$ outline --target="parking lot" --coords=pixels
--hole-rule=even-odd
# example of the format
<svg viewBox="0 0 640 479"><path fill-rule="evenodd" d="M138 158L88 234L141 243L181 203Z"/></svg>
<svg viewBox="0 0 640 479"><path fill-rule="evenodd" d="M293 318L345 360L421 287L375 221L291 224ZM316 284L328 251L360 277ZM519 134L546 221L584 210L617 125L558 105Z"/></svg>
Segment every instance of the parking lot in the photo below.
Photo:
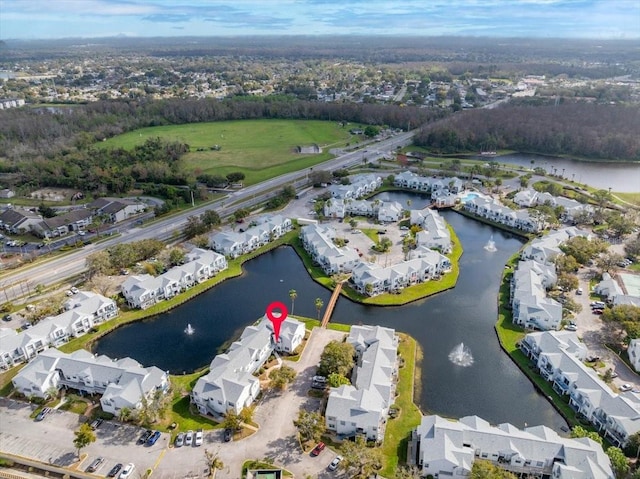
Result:
<svg viewBox="0 0 640 479"><path fill-rule="evenodd" d="M253 419L260 427L250 436L238 441L224 442L222 429L204 432L203 443L200 447L193 446L172 447L169 434L164 433L152 447L135 444L145 428L105 420L96 431L97 441L82 450L82 462L78 463L77 452L73 445L74 433L81 423L79 415L54 409L41 421L35 421L31 416L37 406L0 397L0 414L2 421L0 432L0 451L32 459L60 467L85 471L97 457L104 457L105 461L94 474L104 477L116 463L135 463L137 474L153 468L153 478L165 479L204 478L209 474L204 450L217 453L225 466L215 477L225 479L237 479L245 460L271 458L275 464L291 471L297 477L304 477L309 474L319 478L340 476L339 471L328 471L327 467L336 454L327 447L317 458L301 451L293 421L299 409L318 410L321 399L307 395L322 351L329 340L342 339L344 333L325 329L315 328L299 361L288 363L298 374L295 380L284 392L267 392L257 407Z"/></svg>

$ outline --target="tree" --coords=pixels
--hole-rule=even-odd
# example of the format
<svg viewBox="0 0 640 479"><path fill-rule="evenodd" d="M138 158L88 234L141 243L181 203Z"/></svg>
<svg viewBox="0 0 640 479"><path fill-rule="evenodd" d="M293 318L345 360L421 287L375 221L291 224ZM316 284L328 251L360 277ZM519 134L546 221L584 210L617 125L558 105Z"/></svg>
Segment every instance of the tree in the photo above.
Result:
<svg viewBox="0 0 640 479"><path fill-rule="evenodd" d="M325 347L321 355L319 365L317 370L317 374L327 377L335 373L347 377L354 365L354 358L355 350L353 346L349 343L332 340Z"/></svg>
<svg viewBox="0 0 640 479"><path fill-rule="evenodd" d="M242 219L246 217L250 214L250 211L246 208L240 208L234 212L234 218L236 221Z"/></svg>
<svg viewBox="0 0 640 479"><path fill-rule="evenodd" d="M561 288L565 291L575 290L578 286L579 282L578 278L576 275L563 272L560 272L557 277L557 286Z"/></svg>
<svg viewBox="0 0 640 479"><path fill-rule="evenodd" d="M309 178L311 184L315 186L319 186L324 183L330 183L332 180L332 175L329 171L321 170L315 170L310 173Z"/></svg>
<svg viewBox="0 0 640 479"><path fill-rule="evenodd" d="M610 272L615 270L619 268L618 263L622 262L624 258L622 255L612 252L608 251L596 258L596 264L599 269L604 272Z"/></svg>
<svg viewBox="0 0 640 479"><path fill-rule="evenodd" d="M349 224L354 230L357 227L358 223L358 221L352 218L352 219L349 220Z"/></svg>
<svg viewBox="0 0 640 479"><path fill-rule="evenodd" d="M75 439L74 437L73 443L78 452L78 457L80 457L80 453L83 448L96 441L96 436L89 424L83 423L74 433Z"/></svg>
<svg viewBox="0 0 640 479"><path fill-rule="evenodd" d="M56 216L56 210L52 208L41 203L38 208L38 212L45 218L52 218Z"/></svg>
<svg viewBox="0 0 640 479"><path fill-rule="evenodd" d="M289 366L284 365L277 369L276 369L269 374L269 379L270 377L272 387L280 390L284 390L289 383L293 382L296 376L295 370Z"/></svg>
<svg viewBox="0 0 640 479"><path fill-rule="evenodd" d="M110 256L108 252L103 250L90 254L86 259L86 266L88 273L90 279L97 275L105 275L111 272L113 268L112 265Z"/></svg>
<svg viewBox="0 0 640 479"><path fill-rule="evenodd" d="M557 255L555 259L556 269L558 273L574 273L578 271L580 266L574 257L569 255L559 254L561 255Z"/></svg>
<svg viewBox="0 0 640 479"><path fill-rule="evenodd" d="M625 244L625 253L629 256L637 259L640 255L640 236L639 236Z"/></svg>
<svg viewBox="0 0 640 479"><path fill-rule="evenodd" d="M330 387L336 388L341 386L342 385L350 385L351 383L349 379L344 376L337 373L333 373L328 376L328 383Z"/></svg>
<svg viewBox="0 0 640 479"><path fill-rule="evenodd" d="M294 308L295 302L296 297L297 299L297 292L295 289L291 289L290 291L289 289L289 296L291 300L291 314L293 315Z"/></svg>
<svg viewBox="0 0 640 479"><path fill-rule="evenodd" d="M356 479L368 479L376 474L382 467L382 455L380 449L373 447L368 447L364 436L358 435L354 441L344 441L341 448L343 459L340 464L340 468L344 470L349 478Z"/></svg>
<svg viewBox="0 0 640 479"><path fill-rule="evenodd" d="M204 451L205 458L209 471L208 477L210 478L214 477L215 470L220 470L224 468L224 464L219 456L219 451L214 452L206 449Z"/></svg>
<svg viewBox="0 0 640 479"><path fill-rule="evenodd" d="M470 476L470 479L517 479L517 476L509 472L502 469L490 462L485 460L476 460L473 464Z"/></svg>
<svg viewBox="0 0 640 479"><path fill-rule="evenodd" d="M320 313L324 305L324 304L321 298L316 298L314 303L317 310L318 320L320 319Z"/></svg>
<svg viewBox="0 0 640 479"><path fill-rule="evenodd" d="M397 468L394 479L422 479L422 473L421 469L417 466L405 466Z"/></svg>
<svg viewBox="0 0 640 479"><path fill-rule="evenodd" d="M375 137L379 134L380 130L379 128L375 126L370 125L366 127L364 131L364 135L369 138L371 138Z"/></svg>
<svg viewBox="0 0 640 479"><path fill-rule="evenodd" d="M221 221L219 214L214 210L206 210L201 216L201 220L203 224L209 228L219 225Z"/></svg>
<svg viewBox="0 0 640 479"><path fill-rule="evenodd" d="M596 442L602 446L603 441L602 437L596 432L587 430L581 426L574 426L571 431L570 438L581 438L586 437Z"/></svg>
<svg viewBox="0 0 640 479"><path fill-rule="evenodd" d="M640 432L630 435L626 443L624 452L627 457L635 457L640 456Z"/></svg>
<svg viewBox="0 0 640 479"><path fill-rule="evenodd" d="M240 412L238 416L241 422L246 423L250 423L253 421L253 417L255 410L255 405L251 405L243 408Z"/></svg>
<svg viewBox="0 0 640 479"><path fill-rule="evenodd" d="M228 174L227 173L226 177L230 184L231 183L236 183L241 181L245 179L245 174L241 172L232 172Z"/></svg>
<svg viewBox="0 0 640 479"><path fill-rule="evenodd" d="M321 415L317 412L311 412L304 409L299 409L297 420L294 420L294 424L297 429L301 442L304 443L310 441L318 441L321 437L325 429L324 421Z"/></svg>
<svg viewBox="0 0 640 479"><path fill-rule="evenodd" d="M169 266L173 267L179 265L184 261L186 254L184 250L179 247L174 247L169 250L168 256Z"/></svg>
<svg viewBox="0 0 640 479"><path fill-rule="evenodd" d="M573 256L577 262L584 265L601 253L607 250L607 244L597 239L590 240L582 236L577 236L568 240L560 246L560 249L567 255Z"/></svg>
<svg viewBox="0 0 640 479"><path fill-rule="evenodd" d="M233 409L229 409L226 414L222 423L225 429L230 429L234 431L241 429L242 420L237 413Z"/></svg>
<svg viewBox="0 0 640 479"><path fill-rule="evenodd" d="M206 232L207 228L203 223L199 216L189 216L185 225L183 232L185 237L189 239L202 234Z"/></svg>
<svg viewBox="0 0 640 479"><path fill-rule="evenodd" d="M613 471L618 479L622 479L626 476L630 469L629 463L626 457L621 449L617 447L611 447L607 448L606 453L609 457Z"/></svg>

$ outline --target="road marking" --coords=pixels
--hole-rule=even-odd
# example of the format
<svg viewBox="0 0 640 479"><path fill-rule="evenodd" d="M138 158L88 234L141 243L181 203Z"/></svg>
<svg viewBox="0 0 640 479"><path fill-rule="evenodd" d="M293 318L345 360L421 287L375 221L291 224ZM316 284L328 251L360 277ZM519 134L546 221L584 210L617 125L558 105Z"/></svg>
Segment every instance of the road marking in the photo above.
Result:
<svg viewBox="0 0 640 479"><path fill-rule="evenodd" d="M159 456L152 467L152 471L156 469L166 453L167 449L165 447L161 452Z"/></svg>

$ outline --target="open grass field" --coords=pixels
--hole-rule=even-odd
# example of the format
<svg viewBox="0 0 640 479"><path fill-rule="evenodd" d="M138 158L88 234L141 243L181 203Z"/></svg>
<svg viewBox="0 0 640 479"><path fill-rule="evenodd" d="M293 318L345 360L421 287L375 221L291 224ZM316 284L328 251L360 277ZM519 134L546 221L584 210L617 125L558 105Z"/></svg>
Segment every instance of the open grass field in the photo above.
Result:
<svg viewBox="0 0 640 479"><path fill-rule="evenodd" d="M130 149L150 138L160 137L166 140L183 142L190 146L190 152L183 157L186 169L192 172L225 175L234 171L241 171L246 175L245 184L254 184L279 175L311 167L332 157L328 150L335 147L340 147L355 141L348 130L354 126L342 127L337 122L293 120L242 120L234 121L199 123L153 127L132 131L99 143L99 148L119 148ZM302 155L294 152L297 146L309 146L317 143L322 149L323 153ZM220 151L210 150L214 145L219 145Z"/></svg>

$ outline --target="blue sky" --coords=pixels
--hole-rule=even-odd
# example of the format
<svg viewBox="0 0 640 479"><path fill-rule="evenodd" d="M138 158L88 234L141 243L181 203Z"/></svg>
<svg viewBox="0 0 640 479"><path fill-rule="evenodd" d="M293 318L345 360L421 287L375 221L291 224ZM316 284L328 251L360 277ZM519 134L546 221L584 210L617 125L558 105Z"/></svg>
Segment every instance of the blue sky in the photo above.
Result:
<svg viewBox="0 0 640 479"><path fill-rule="evenodd" d="M555 37L578 38L640 38L640 0L233 0L0 0L0 39L20 38L25 39L76 37L99 37L121 35L136 37L171 36L312 35L358 34L415 35L435 36L456 35L500 37Z"/></svg>

